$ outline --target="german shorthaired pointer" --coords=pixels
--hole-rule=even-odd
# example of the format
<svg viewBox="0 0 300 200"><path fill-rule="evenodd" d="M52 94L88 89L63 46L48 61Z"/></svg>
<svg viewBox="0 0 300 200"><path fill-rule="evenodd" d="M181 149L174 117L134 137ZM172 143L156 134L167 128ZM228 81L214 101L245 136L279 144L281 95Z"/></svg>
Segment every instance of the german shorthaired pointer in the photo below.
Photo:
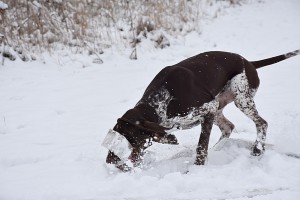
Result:
<svg viewBox="0 0 300 200"><path fill-rule="evenodd" d="M188 129L201 124L201 132L196 151L195 165L203 165L207 157L208 147L210 135L213 124L217 125L221 129L222 135L220 139L229 137L234 128L234 124L225 117L222 112L225 106L233 101L238 108L255 123L257 131L257 138L253 145L251 154L255 156L263 155L268 124L259 114L255 106L254 97L259 85L259 78L256 69L265 66L273 64L286 59L300 54L300 49L296 51L270 58L258 61L250 62L238 54L217 51L202 53L171 66L166 67L159 72L146 89L141 99L134 108L127 111L122 117L118 119L117 123L112 130L110 130L104 141L103 145L109 149L106 162L114 165L123 171L130 171L133 166L138 166L143 154L144 150L152 144L152 141L167 144L178 144L176 137L169 132L178 129Z"/></svg>

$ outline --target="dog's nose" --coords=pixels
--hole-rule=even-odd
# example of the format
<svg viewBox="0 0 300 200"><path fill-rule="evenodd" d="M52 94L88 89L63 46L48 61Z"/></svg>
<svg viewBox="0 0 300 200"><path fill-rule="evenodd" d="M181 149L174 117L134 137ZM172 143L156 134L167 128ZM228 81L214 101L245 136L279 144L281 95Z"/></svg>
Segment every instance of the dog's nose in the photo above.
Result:
<svg viewBox="0 0 300 200"><path fill-rule="evenodd" d="M114 166L124 172L128 172L132 170L132 167L128 166L126 163L119 162L122 160L117 156L113 153L114 152L109 151L107 156L106 161L107 164L111 164L116 165Z"/></svg>
<svg viewBox="0 0 300 200"><path fill-rule="evenodd" d="M110 151L109 151L106 159L106 163L111 164L116 164L120 161L122 160L112 152Z"/></svg>

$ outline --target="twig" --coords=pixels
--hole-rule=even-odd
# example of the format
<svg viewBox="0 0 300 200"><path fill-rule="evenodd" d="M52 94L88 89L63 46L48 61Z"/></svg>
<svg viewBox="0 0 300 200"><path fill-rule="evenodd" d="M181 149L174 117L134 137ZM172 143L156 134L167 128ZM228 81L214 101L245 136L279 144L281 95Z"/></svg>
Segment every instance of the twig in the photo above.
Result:
<svg viewBox="0 0 300 200"><path fill-rule="evenodd" d="M100 57L97 52L94 51L93 50L85 40L84 43L90 50L92 50L94 54L98 57L97 62L97 63L102 64L103 62L103 61Z"/></svg>

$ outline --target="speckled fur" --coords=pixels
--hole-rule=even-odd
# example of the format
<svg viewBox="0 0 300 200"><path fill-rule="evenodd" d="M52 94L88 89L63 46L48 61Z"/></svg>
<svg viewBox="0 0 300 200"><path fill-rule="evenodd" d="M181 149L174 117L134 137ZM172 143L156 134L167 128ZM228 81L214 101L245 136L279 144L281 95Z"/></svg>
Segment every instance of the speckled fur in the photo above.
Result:
<svg viewBox="0 0 300 200"><path fill-rule="evenodd" d="M196 108L196 107L191 108L189 112L182 116L177 116L170 118L167 117L167 109L169 102L175 97L172 97L167 89L163 88L148 97L150 104L155 110L160 119L160 125L170 129L169 132L171 132L180 129L189 129L200 124L204 119L203 117L210 113L214 115L214 124L218 126L222 133L220 140L224 138L228 138L231 134L235 126L222 113L224 107L233 101L238 108L256 124L257 132L257 138L253 148L258 148L259 143L261 148L257 151L263 152L266 138L267 127L267 123L258 113L253 99L258 88L250 88L245 71L244 71L232 78L224 87L222 91L217 95L215 100L204 104L200 107Z"/></svg>

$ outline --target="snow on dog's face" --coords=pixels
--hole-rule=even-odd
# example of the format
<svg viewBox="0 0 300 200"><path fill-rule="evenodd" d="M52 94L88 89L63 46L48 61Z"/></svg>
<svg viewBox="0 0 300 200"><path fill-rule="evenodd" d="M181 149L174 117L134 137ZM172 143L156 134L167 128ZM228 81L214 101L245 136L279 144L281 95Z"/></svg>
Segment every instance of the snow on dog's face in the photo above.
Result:
<svg viewBox="0 0 300 200"><path fill-rule="evenodd" d="M107 164L114 164L115 166L123 171L128 171L134 166L138 166L144 151L147 147L151 146L152 142L156 142L170 144L178 144L175 136L170 134L166 133L164 128L155 123L151 122L145 120L140 118L139 121L136 117L137 115L133 112L127 111L132 114L130 116L134 115L134 119L125 114L124 116L119 119L117 123L112 130L110 130L104 140L102 145L109 150L106 160Z"/></svg>

